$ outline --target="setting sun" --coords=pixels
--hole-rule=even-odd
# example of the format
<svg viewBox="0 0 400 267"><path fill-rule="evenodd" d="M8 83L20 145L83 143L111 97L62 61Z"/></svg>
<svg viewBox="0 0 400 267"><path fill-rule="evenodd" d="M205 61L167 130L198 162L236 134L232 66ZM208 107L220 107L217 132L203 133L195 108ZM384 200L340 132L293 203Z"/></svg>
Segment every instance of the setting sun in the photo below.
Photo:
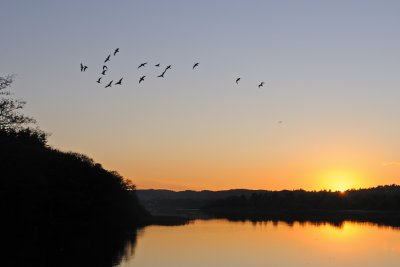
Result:
<svg viewBox="0 0 400 267"><path fill-rule="evenodd" d="M328 189L333 191L337 191L344 192L349 189L362 187L360 175L358 172L349 170L327 170L329 171L322 172L320 176L321 186L320 184L321 189Z"/></svg>

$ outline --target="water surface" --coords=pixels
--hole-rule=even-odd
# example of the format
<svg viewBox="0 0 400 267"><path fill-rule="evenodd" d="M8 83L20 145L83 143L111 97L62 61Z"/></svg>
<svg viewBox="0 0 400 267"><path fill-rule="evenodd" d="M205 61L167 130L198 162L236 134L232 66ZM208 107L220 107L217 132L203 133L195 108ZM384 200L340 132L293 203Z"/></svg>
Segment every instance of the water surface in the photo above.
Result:
<svg viewBox="0 0 400 267"><path fill-rule="evenodd" d="M267 266L294 266L298 267L307 266L328 266L353 267L358 266L369 267L383 266L391 267L400 266L400 231L396 228L380 226L366 223L347 222L337 225L326 223L315 224L309 223L261 222L233 222L226 220L197 220L187 225L179 226L150 226L143 229L139 232L134 254L124 258L117 266L122 267L138 266L143 267L154 267L158 266L169 267L193 267L216 266L220 267Z"/></svg>

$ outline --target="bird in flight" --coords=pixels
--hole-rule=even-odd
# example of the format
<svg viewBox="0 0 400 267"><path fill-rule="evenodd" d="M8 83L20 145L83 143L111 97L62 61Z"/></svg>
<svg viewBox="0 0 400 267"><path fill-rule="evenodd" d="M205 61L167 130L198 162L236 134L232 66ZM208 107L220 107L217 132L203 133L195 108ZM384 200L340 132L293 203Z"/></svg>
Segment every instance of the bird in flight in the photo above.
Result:
<svg viewBox="0 0 400 267"><path fill-rule="evenodd" d="M85 72L87 68L87 66L84 66L82 63L80 64L81 72Z"/></svg>
<svg viewBox="0 0 400 267"><path fill-rule="evenodd" d="M196 68L199 64L200 63L196 63L194 64L192 69Z"/></svg>
<svg viewBox="0 0 400 267"><path fill-rule="evenodd" d="M108 70L103 70L101 74L104 75L106 75L106 71Z"/></svg>
<svg viewBox="0 0 400 267"><path fill-rule="evenodd" d="M165 71L169 69L171 69L171 65L168 65L165 70Z"/></svg>
<svg viewBox="0 0 400 267"><path fill-rule="evenodd" d="M147 76L142 76L139 81L139 85L143 80L144 82L144 78Z"/></svg>
<svg viewBox="0 0 400 267"><path fill-rule="evenodd" d="M122 78L116 83L114 84L116 85L122 85L122 82L123 78Z"/></svg>
<svg viewBox="0 0 400 267"><path fill-rule="evenodd" d="M102 82L100 82L102 78L101 76L97 81L97 83L101 84L100 83Z"/></svg>
<svg viewBox="0 0 400 267"><path fill-rule="evenodd" d="M146 62L141 64L138 66L138 69L142 67L146 67L144 66L148 63Z"/></svg>
<svg viewBox="0 0 400 267"><path fill-rule="evenodd" d="M112 79L109 83L109 84L106 85L105 88L111 87L113 81Z"/></svg>
<svg viewBox="0 0 400 267"><path fill-rule="evenodd" d="M261 82L258 86L259 88L263 86L264 82Z"/></svg>
<svg viewBox="0 0 400 267"><path fill-rule="evenodd" d="M160 63L159 63L154 66L156 67L160 67Z"/></svg>
<svg viewBox="0 0 400 267"><path fill-rule="evenodd" d="M103 65L103 70L108 70L108 67L105 65Z"/></svg>
<svg viewBox="0 0 400 267"><path fill-rule="evenodd" d="M237 85L238 83L239 82L241 78L237 78L236 81Z"/></svg>
<svg viewBox="0 0 400 267"><path fill-rule="evenodd" d="M116 48L114 51L114 55L113 53L114 57L119 51L119 48Z"/></svg>
<svg viewBox="0 0 400 267"><path fill-rule="evenodd" d="M104 62L105 63L109 61L110 61L110 56L109 54Z"/></svg>
<svg viewBox="0 0 400 267"><path fill-rule="evenodd" d="M164 72L160 75L156 77L160 77L164 78L164 73L165 75L166 71L165 69Z"/></svg>

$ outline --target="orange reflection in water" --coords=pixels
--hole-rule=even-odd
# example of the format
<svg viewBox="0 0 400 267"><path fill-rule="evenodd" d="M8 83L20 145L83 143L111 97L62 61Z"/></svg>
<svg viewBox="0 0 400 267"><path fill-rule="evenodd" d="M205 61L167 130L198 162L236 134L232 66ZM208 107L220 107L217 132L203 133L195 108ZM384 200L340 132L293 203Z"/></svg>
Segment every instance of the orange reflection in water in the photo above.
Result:
<svg viewBox="0 0 400 267"><path fill-rule="evenodd" d="M230 222L223 220L211 220L207 221L196 221L189 225L174 227L151 226L144 229L143 235L139 237L134 257L120 264L121 267L134 266L220 266L261 266L358 266L397 266L400 261L400 231L386 227L378 227L374 225L348 222L343 223L340 227L327 224L293 223L295 224L264 222L260 223L242 222Z"/></svg>

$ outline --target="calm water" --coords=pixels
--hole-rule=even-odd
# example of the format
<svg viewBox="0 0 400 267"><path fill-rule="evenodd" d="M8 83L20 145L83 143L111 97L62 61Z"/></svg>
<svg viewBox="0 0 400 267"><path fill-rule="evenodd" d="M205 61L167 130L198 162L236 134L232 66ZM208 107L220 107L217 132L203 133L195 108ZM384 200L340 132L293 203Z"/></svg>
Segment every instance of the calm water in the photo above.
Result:
<svg viewBox="0 0 400 267"><path fill-rule="evenodd" d="M150 226L143 229L139 232L135 248L130 247L126 252L126 256L115 266L124 267L136 266L141 267L193 267L216 266L220 267L267 266L294 266L298 267L307 266L338 266L342 267L369 266L374 267L381 266L396 267L400 266L400 230L388 227L379 227L375 225L350 222L346 222L338 226L327 224L296 223L289 225L283 222L274 223L270 222L253 223L249 222L232 222L225 220L198 220L188 225L171 227L161 226Z"/></svg>

